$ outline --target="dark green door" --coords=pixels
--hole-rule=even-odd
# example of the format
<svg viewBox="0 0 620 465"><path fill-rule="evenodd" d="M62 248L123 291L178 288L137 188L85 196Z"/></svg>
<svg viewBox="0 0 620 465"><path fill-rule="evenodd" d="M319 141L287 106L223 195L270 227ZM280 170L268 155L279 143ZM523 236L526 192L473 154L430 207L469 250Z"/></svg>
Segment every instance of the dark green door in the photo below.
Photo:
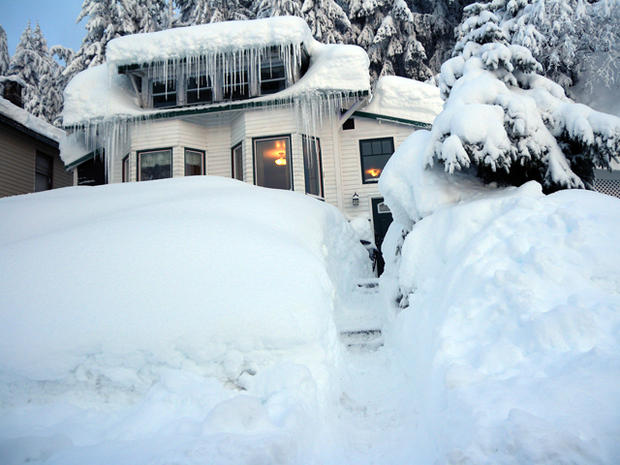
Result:
<svg viewBox="0 0 620 465"><path fill-rule="evenodd" d="M381 251L381 246L388 229L393 220L391 212L385 203L383 198L371 198L375 243L376 247ZM383 261L381 256L377 264L378 276L383 272Z"/></svg>

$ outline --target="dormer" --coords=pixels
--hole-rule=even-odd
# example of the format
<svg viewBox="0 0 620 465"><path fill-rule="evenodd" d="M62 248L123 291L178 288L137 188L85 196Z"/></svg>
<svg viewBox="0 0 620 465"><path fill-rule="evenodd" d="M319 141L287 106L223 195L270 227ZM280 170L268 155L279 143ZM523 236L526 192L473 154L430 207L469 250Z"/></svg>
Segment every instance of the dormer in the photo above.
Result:
<svg viewBox="0 0 620 465"><path fill-rule="evenodd" d="M108 45L107 62L116 66L117 72L129 77L142 109L181 107L246 100L273 94L283 91L297 82L308 68L310 57L305 44L313 40L306 24L300 18L280 17L262 21L221 23L181 28L147 34L139 34L116 39Z"/></svg>

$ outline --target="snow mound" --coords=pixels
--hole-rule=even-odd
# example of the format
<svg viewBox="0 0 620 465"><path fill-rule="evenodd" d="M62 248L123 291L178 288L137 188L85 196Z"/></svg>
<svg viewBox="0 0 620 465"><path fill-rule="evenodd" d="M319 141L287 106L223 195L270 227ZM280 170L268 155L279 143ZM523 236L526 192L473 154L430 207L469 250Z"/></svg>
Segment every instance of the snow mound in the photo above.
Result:
<svg viewBox="0 0 620 465"><path fill-rule="evenodd" d="M384 76L378 79L371 102L362 110L365 112L401 118L430 124L443 108L443 101L440 96L439 88L416 80L395 76Z"/></svg>
<svg viewBox="0 0 620 465"><path fill-rule="evenodd" d="M0 302L0 463L124 464L157 463L301 463L311 446L318 419L331 395L339 353L333 317L333 300L367 264L367 253L336 208L295 193L265 189L222 178L190 177L178 179L104 186L68 188L37 194L0 199L0 273L3 277Z"/></svg>
<svg viewBox="0 0 620 465"><path fill-rule="evenodd" d="M569 464L618 463L620 459L620 252L617 246L620 223L620 200L584 190L561 191L544 197L539 184L531 182L519 188L496 192L494 197L478 198L439 209L417 222L397 248L400 226L394 223L390 232L394 256L389 260L381 282L397 281L396 293L388 297L401 303L395 310L386 337L386 346L399 354L409 376L417 381L411 399L420 419L417 430L427 435L418 463L506 463Z"/></svg>

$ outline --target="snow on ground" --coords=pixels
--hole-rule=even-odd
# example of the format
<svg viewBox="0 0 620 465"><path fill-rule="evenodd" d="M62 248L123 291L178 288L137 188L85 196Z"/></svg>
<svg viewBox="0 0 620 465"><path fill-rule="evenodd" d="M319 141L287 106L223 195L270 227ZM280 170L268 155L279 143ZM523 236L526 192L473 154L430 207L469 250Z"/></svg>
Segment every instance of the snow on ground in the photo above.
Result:
<svg viewBox="0 0 620 465"><path fill-rule="evenodd" d="M264 189L231 180L200 177L96 187L76 187L0 200L0 273L3 277L0 303L0 463L90 464L191 463L307 463L306 457L312 457L325 411L339 394L337 369L341 356L333 316L333 301L358 275L367 276L367 253L337 209L296 193Z"/></svg>
<svg viewBox="0 0 620 465"><path fill-rule="evenodd" d="M393 224L384 243L386 270L380 281L392 311L385 329L385 349L392 351L411 382L409 401L413 416L401 420L412 425L410 439L417 444L414 463L504 464L521 463L552 464L611 464L620 462L620 251L618 244L620 225L620 200L584 190L562 191L544 197L539 184L531 182L519 188L491 189L483 196L480 186L466 186L462 177L446 192L447 176L434 170L425 171L422 162L409 168L410 181L422 180L430 189L426 198L406 183L407 173L401 173L404 161L415 156L416 140L429 137L422 133L403 146L411 153L397 153L385 170L379 185L400 222ZM403 241L402 229L410 231Z"/></svg>

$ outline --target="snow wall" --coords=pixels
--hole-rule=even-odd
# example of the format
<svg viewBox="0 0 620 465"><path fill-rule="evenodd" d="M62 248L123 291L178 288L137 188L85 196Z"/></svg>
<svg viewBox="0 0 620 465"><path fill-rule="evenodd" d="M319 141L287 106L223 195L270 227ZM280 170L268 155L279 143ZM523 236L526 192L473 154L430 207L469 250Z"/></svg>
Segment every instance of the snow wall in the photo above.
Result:
<svg viewBox="0 0 620 465"><path fill-rule="evenodd" d="M411 430L412 441L418 444L419 463L500 464L526 463L549 464L620 463L620 247L620 200L585 190L560 191L546 197L534 181L518 188L492 189L462 175L453 178L435 169L425 170L422 160L430 134L419 130L400 147L383 172L379 186L396 218L383 245L387 268L380 281L392 311L386 334L386 348L394 352L411 378L411 408L417 415Z"/></svg>
<svg viewBox="0 0 620 465"><path fill-rule="evenodd" d="M337 209L301 194L259 188L232 180L204 177L89 187L74 187L36 194L0 199L0 274L2 278L0 308L0 463L109 464L174 463L302 463L313 443L319 417L338 385L333 373L339 362L339 344L333 320L333 300L353 276L368 268L367 253Z"/></svg>

